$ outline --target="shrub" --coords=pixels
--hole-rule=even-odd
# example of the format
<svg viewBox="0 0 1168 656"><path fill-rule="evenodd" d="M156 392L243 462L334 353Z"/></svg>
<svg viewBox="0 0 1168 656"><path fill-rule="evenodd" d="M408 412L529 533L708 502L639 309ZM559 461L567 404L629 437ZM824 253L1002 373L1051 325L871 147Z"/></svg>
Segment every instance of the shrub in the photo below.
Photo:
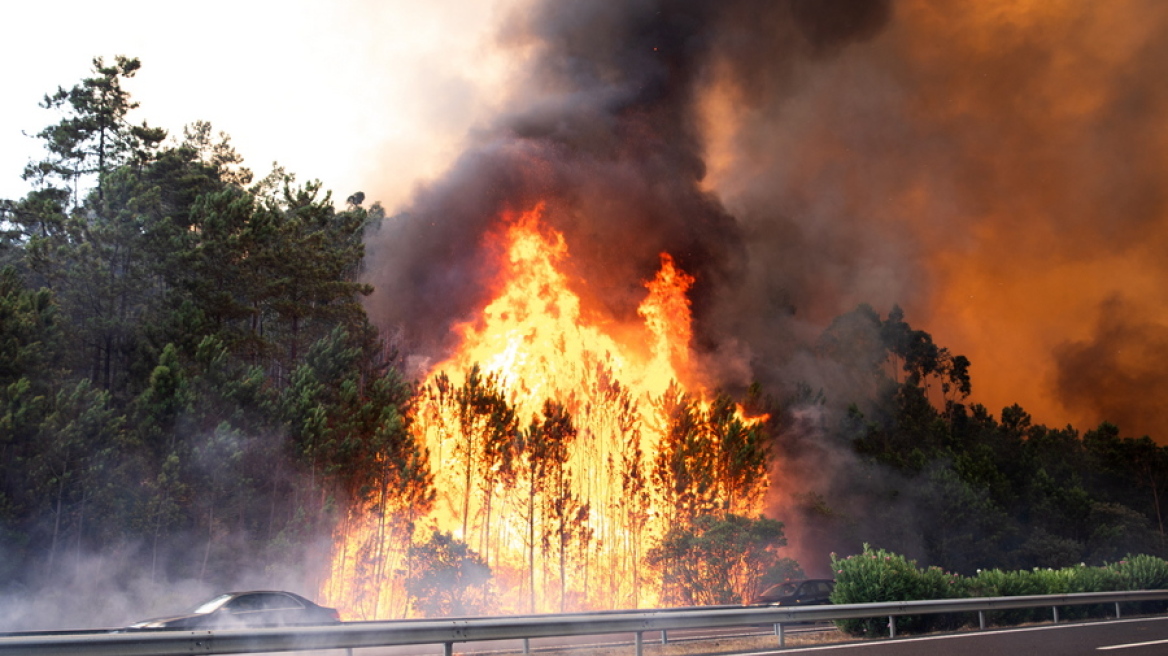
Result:
<svg viewBox="0 0 1168 656"><path fill-rule="evenodd" d="M1150 589L1168 589L1168 562L1160 558L1148 555L1127 556L1129 557L1106 567L1117 573L1121 578L1124 584L1124 589L1133 590Z"/></svg>
<svg viewBox="0 0 1168 656"><path fill-rule="evenodd" d="M836 583L831 599L834 604L867 603L890 601L906 601L926 598L935 590L948 589L938 574L923 574L917 569L915 561L911 561L900 555L880 549L873 549L865 543L863 553L840 559L832 554L832 568L835 573ZM888 617L839 620L836 625L843 631L853 635L886 635L888 630ZM927 631L930 616L902 616L896 618L897 631Z"/></svg>
<svg viewBox="0 0 1168 656"><path fill-rule="evenodd" d="M972 596L979 597L1022 596L1046 594L1046 582L1033 571L1013 571L1009 572L994 569L980 571L971 579L969 588ZM1041 619L1042 609L1017 609L986 614L987 622L993 624L1017 624Z"/></svg>
<svg viewBox="0 0 1168 656"><path fill-rule="evenodd" d="M1168 589L1168 562L1160 558L1148 555L1129 556L1124 559L1106 567L1117 573L1123 583L1123 589L1132 590L1151 589ZM1136 606L1136 613L1152 613L1163 612L1168 605L1164 602L1142 602Z"/></svg>
<svg viewBox="0 0 1168 656"><path fill-rule="evenodd" d="M1037 568L1019 571L981 570L973 577L964 577L932 567L922 570L905 557L864 544L863 553L843 558L832 555L832 566L837 581L831 602L838 604L866 603L976 597L1026 596L1147 589L1168 589L1168 561L1148 555L1130 556L1116 563L1098 567L1080 565L1055 569ZM900 616L896 621L897 631L952 630L971 622L974 614ZM1010 625L1051 619L1049 607L1041 608L1004 610L987 613L987 622L998 625ZM882 636L888 633L887 617L836 621L839 629L852 635ZM1105 616L1113 612L1111 603L1063 607L1059 609L1060 618L1074 619L1092 616ZM1168 606L1168 602L1145 602L1137 605L1136 612L1144 614L1163 612Z"/></svg>
<svg viewBox="0 0 1168 656"><path fill-rule="evenodd" d="M935 566L918 572L918 599L956 599L970 596L968 579ZM954 630L966 625L976 618L976 614L956 613L954 614L933 614L921 616L920 629L925 631Z"/></svg>

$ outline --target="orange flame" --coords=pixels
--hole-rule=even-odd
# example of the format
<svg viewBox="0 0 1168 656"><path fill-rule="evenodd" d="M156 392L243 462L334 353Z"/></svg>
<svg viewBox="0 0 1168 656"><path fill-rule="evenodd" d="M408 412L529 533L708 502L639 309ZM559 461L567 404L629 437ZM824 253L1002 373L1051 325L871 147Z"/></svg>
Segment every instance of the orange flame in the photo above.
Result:
<svg viewBox="0 0 1168 656"><path fill-rule="evenodd" d="M569 254L562 235L541 226L542 206L516 216L506 216L499 290L476 321L458 327L463 345L429 374L413 410L412 431L427 446L437 499L423 525L452 533L484 557L494 572L500 597L495 611L509 612L645 606L656 602L656 591L642 561L647 544L666 530L671 512L663 512L649 482L653 458L670 423L668 395L690 380L691 315L687 293L694 281L666 253L638 311L644 325L621 329L583 316L580 299L559 267ZM387 574L381 581L368 581L370 571L404 573L403 548L392 551L379 546L385 539L384 508L373 508L343 526L324 597L350 617L391 617L409 614L399 580ZM557 403L570 415L575 432L559 435L567 446L566 457L555 471L536 467L531 453L502 454L546 418L548 400ZM369 558L393 561L369 568Z"/></svg>

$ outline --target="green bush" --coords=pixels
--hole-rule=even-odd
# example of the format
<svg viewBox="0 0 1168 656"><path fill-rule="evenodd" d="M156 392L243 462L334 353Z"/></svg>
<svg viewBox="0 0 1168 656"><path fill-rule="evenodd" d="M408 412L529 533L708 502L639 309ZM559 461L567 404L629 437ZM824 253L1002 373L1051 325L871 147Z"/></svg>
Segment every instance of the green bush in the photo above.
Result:
<svg viewBox="0 0 1168 656"><path fill-rule="evenodd" d="M1108 567L1090 567L1081 565L1060 570L1065 578L1066 584L1065 593L1103 592L1125 590L1125 584L1121 574ZM1108 617L1114 612L1114 604L1095 604L1060 608L1060 616L1069 619L1079 619L1089 617Z"/></svg>
<svg viewBox="0 0 1168 656"><path fill-rule="evenodd" d="M873 549L865 543L863 553L841 559L832 554L832 568L835 573L836 583L831 599L834 604L867 603L939 598L933 595L942 594L946 596L961 589L958 576L945 573L936 567L922 572L916 567L916 563L900 555L880 549ZM840 620L836 624L843 631L852 635L888 635L888 617ZM909 631L916 632L926 631L945 622L941 618L925 615L896 617L897 632Z"/></svg>
<svg viewBox="0 0 1168 656"><path fill-rule="evenodd" d="M1168 562L1160 558L1148 555L1129 556L1124 559L1106 567L1115 571L1123 582L1123 589L1131 590L1152 589L1168 589ZM1168 607L1168 603L1162 602L1143 602L1136 605L1134 612L1143 614L1163 612Z"/></svg>
<svg viewBox="0 0 1168 656"><path fill-rule="evenodd" d="M918 572L918 599L950 599L969 597L969 580L959 575L945 571L938 567L932 566ZM920 629L925 631L954 630L966 625L976 619L976 614L932 614L922 616Z"/></svg>
<svg viewBox="0 0 1168 656"><path fill-rule="evenodd" d="M964 577L933 567L918 569L915 562L897 554L865 545L863 553L842 558L832 554L832 567L837 581L831 602L838 604L868 603L975 597L1026 596L1147 589L1168 589L1168 561L1151 556L1132 556L1113 564L1097 567L1082 565L1053 569L1036 568L1028 571L981 570L973 577ZM973 621L975 614L904 616L896 619L897 632L919 632L956 629ZM1050 620L1051 608L1044 608L1016 609L987 613L987 621L998 626ZM888 617L836 621L841 631L858 636L882 636L888 634ZM1059 607L1060 618L1071 619L1109 615L1114 611L1111 604ZM1132 612L1145 613L1163 612L1168 605L1164 602L1146 602L1138 605Z"/></svg>
<svg viewBox="0 0 1168 656"><path fill-rule="evenodd" d="M1128 557L1106 567L1119 575L1123 581L1124 589L1132 590L1151 589L1163 589L1168 588L1168 561L1149 555L1137 555Z"/></svg>

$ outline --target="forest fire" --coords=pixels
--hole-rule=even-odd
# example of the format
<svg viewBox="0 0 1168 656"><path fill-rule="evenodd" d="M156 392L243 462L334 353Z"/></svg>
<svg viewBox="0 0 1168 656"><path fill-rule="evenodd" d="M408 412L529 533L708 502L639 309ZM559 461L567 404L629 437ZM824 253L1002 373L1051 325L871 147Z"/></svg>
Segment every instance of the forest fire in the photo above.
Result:
<svg viewBox="0 0 1168 656"><path fill-rule="evenodd" d="M411 539L418 543L434 530L450 533L482 557L496 578L497 611L528 612L639 606L656 603L655 573L645 566L645 546L670 525L708 507L756 515L766 486L765 475L744 486L725 469L701 499L675 485L671 468L698 470L695 459L716 463L719 440L747 433L758 423L726 400L711 403L688 369L692 322L686 292L694 281L666 254L639 307L640 327L618 331L581 311L581 301L558 266L570 255L563 236L541 224L542 205L531 210L502 217L498 290L477 321L460 326L462 346L428 375L412 410L412 432L428 450L436 498L427 514L415 517L409 508L370 507L346 526L325 593L351 617L394 617L408 614L400 578L407 571L406 550ZM669 440L696 439L707 449L687 454Z"/></svg>

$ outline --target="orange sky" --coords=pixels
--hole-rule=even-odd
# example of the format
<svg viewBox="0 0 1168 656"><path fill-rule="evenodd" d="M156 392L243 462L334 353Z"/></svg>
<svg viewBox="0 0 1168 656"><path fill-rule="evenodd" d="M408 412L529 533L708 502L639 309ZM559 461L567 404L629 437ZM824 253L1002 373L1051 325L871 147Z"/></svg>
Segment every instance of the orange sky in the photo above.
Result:
<svg viewBox="0 0 1168 656"><path fill-rule="evenodd" d="M772 206L794 218L811 253L798 267L810 274L802 315L820 323L865 301L882 311L899 302L912 324L973 361L974 400L995 411L1018 402L1042 423L1090 428L1103 419L1118 422L1124 435L1157 434L1167 442L1163 395L1168 392L1168 305L1164 287L1167 274L1168 196L1163 183L1168 162L1168 4L1134 1L1101 3L998 0L974 3L898 2L887 28L872 40L849 46L839 57L806 63L796 70L793 94L745 103L719 81L705 103L713 169L709 183L746 222Z"/></svg>

